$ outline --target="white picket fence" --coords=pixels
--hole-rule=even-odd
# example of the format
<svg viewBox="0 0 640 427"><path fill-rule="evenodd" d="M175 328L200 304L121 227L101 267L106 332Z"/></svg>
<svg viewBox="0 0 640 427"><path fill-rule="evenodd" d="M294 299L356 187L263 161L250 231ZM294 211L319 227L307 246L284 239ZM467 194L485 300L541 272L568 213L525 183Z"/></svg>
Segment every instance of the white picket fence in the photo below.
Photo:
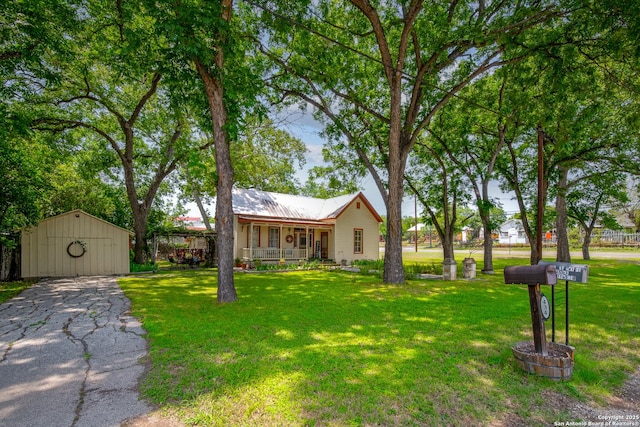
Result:
<svg viewBox="0 0 640 427"><path fill-rule="evenodd" d="M243 248L243 259L252 260L258 259L263 260L278 260L282 259L289 260L293 260L308 259L308 254L307 249L288 248L284 249L270 247L272 248Z"/></svg>
<svg viewBox="0 0 640 427"><path fill-rule="evenodd" d="M596 245L601 244L605 245L628 246L640 246L640 233L628 233L621 231L606 230L600 234L594 234L592 237L592 244Z"/></svg>

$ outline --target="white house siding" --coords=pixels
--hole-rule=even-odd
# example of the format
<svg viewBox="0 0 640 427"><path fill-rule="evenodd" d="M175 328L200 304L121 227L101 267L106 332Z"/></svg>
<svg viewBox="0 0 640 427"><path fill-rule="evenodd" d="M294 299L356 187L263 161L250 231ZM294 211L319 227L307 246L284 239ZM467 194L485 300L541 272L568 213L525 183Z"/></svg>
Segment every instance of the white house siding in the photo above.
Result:
<svg viewBox="0 0 640 427"><path fill-rule="evenodd" d="M248 250L242 250L250 246L248 239L251 222L260 226L259 248L278 247L283 250L282 254L285 259L292 259L318 256L317 249L325 232L327 236L327 252L320 251L320 257L342 261L350 261L358 259L379 259L379 217L362 194L354 195L346 195L329 199L321 199L252 190L234 189L234 221L235 231L234 252L237 258L246 258L251 256ZM302 254L300 250L296 250L295 242L286 242L286 236L291 235L295 237L295 228L308 231L312 235L312 239L307 239L308 253ZM354 229L361 229L363 233L363 253L354 254ZM272 245L269 241L269 232L270 226L281 229L279 245ZM258 251L258 258L275 259L271 250Z"/></svg>
<svg viewBox="0 0 640 427"><path fill-rule="evenodd" d="M129 273L129 241L130 233L126 230L80 211L74 211L41 221L37 226L22 232L22 276L26 278L43 277L60 277L90 275L113 275ZM71 257L66 250L69 244L77 240L84 242L86 246L86 252L78 258ZM74 245L73 250L78 248Z"/></svg>
<svg viewBox="0 0 640 427"><path fill-rule="evenodd" d="M374 260L379 259L379 224L368 209L366 204L358 197L342 212L336 220L334 241L335 243L335 254L333 258L338 262L344 260L349 261L365 259ZM361 254L354 253L354 229L363 229L363 250ZM358 210L358 203L361 205Z"/></svg>

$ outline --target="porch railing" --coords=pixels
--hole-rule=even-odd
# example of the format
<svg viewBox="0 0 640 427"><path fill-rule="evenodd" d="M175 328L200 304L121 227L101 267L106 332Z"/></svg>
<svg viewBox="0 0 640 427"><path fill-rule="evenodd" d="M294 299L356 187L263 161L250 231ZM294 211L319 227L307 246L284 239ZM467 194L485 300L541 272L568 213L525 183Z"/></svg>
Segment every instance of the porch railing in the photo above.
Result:
<svg viewBox="0 0 640 427"><path fill-rule="evenodd" d="M293 260L308 259L308 254L307 249L289 248L282 249L280 248L243 248L243 258L250 260L258 259L263 260L278 260L282 259L289 260Z"/></svg>

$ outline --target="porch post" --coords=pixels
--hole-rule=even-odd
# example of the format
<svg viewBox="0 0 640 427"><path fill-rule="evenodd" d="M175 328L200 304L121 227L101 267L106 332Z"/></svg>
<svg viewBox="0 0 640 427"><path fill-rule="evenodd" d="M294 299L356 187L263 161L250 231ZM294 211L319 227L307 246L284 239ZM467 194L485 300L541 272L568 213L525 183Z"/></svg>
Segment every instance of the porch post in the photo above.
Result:
<svg viewBox="0 0 640 427"><path fill-rule="evenodd" d="M284 258L284 250L282 242L283 234L283 226L284 225L280 224L279 243L280 260Z"/></svg>
<svg viewBox="0 0 640 427"><path fill-rule="evenodd" d="M306 244L305 245L305 251L304 255L306 260L310 259L309 258L308 250L310 242L309 235L309 226L307 225L305 229L305 240Z"/></svg>
<svg viewBox="0 0 640 427"><path fill-rule="evenodd" d="M254 258L253 253L253 230L254 232L253 222L250 222L249 225L250 229L249 236L249 251L250 261L253 261Z"/></svg>

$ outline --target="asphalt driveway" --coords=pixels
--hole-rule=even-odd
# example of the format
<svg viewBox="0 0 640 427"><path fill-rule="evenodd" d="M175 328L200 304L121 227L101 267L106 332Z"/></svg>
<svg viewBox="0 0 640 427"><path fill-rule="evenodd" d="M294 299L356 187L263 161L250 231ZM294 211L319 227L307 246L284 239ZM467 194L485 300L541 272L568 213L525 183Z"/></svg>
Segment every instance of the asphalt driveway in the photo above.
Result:
<svg viewBox="0 0 640 427"><path fill-rule="evenodd" d="M0 305L0 426L42 426L51 427L118 426L126 421L150 412L152 408L138 397L138 381L145 369L142 358L148 353L145 332L138 321L129 314L130 303L113 277L79 277L40 281L17 297Z"/></svg>

